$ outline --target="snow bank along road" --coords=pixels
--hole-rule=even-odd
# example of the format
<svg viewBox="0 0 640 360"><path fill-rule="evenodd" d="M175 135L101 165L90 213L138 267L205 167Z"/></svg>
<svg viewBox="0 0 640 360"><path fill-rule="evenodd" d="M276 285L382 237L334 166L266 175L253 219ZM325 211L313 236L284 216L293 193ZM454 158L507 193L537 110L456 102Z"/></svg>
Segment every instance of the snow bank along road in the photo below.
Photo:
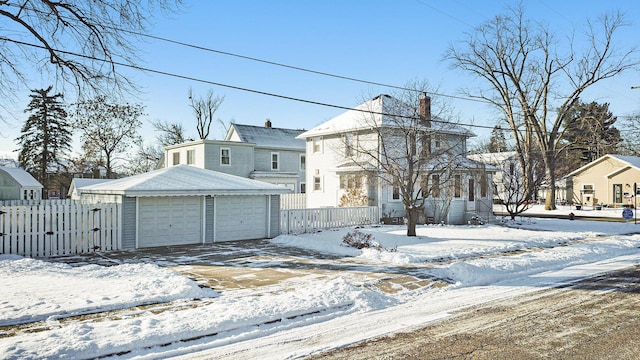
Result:
<svg viewBox="0 0 640 360"><path fill-rule="evenodd" d="M541 359L638 359L640 352L640 268L636 267L629 270L605 274L567 286L558 287L472 307L461 311L454 316L410 332L402 332L368 341L341 349L310 357L315 360L404 358L417 359Z"/></svg>

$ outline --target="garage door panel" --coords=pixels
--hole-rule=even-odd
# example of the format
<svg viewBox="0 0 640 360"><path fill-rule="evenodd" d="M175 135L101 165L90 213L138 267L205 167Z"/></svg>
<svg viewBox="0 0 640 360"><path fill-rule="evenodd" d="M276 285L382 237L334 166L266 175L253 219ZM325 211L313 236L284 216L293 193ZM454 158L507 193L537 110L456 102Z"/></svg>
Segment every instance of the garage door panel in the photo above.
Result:
<svg viewBox="0 0 640 360"><path fill-rule="evenodd" d="M216 198L216 241L244 240L266 238L267 236L267 196L222 196Z"/></svg>
<svg viewBox="0 0 640 360"><path fill-rule="evenodd" d="M201 232L201 221L202 213L201 198L197 197L151 197L149 198L140 198L139 202L138 217L139 234L138 243L138 247L145 247L171 245L191 244L200 243L202 239Z"/></svg>

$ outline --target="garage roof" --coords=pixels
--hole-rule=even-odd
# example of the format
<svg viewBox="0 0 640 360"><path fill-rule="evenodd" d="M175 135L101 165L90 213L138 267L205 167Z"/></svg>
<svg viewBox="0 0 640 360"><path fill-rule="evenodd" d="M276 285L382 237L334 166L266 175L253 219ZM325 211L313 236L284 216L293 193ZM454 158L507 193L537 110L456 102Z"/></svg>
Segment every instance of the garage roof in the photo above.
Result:
<svg viewBox="0 0 640 360"><path fill-rule="evenodd" d="M178 165L103 183L81 187L82 194L117 194L129 196L154 196L217 195L265 195L289 193L291 191L284 187L214 171L186 165Z"/></svg>

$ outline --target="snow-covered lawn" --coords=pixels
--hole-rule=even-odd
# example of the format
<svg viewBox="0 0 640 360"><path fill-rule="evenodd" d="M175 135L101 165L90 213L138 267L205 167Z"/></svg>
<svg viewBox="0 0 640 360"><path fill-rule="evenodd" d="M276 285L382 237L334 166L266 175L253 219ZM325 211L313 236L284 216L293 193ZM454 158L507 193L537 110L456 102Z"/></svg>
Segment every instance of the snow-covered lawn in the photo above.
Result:
<svg viewBox="0 0 640 360"><path fill-rule="evenodd" d="M625 223L547 219L532 219L508 226L418 226L418 237L405 237L405 228L389 226L358 229L390 251L362 250L342 246L342 237L355 229L340 229L296 236L283 235L272 240L273 246L293 246L341 256L340 263L369 264L378 269L386 267L418 269L433 278L443 280L438 285L387 291L357 281L336 269L331 276L320 276L311 272L270 284L259 291L244 288L215 291L205 287L171 269L152 264L125 264L108 267L93 265L74 266L12 256L0 256L0 352L3 358L90 358L104 356L120 358L193 357L210 358L283 358L300 357L392 332L409 329L447 316L458 309L573 281L589 276L640 264L640 225ZM28 331L35 321L42 331ZM259 268L269 267L261 257Z"/></svg>

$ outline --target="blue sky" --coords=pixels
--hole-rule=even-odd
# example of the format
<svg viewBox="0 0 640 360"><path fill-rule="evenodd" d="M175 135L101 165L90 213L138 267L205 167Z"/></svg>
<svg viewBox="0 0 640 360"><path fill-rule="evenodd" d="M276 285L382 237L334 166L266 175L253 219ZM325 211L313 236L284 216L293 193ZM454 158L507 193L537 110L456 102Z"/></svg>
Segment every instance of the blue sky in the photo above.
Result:
<svg viewBox="0 0 640 360"><path fill-rule="evenodd" d="M504 11L506 6L518 4L511 1L434 1L430 0L368 1L235 1L192 1L179 13L169 17L159 15L150 33L154 35L213 49L348 77L401 86L412 80L427 80L443 94L458 95L461 87L474 85L475 79L452 69L441 59L448 45L464 38L463 33ZM143 67L218 83L318 102L351 107L376 94L394 92L388 88L312 74L152 40L140 44ZM147 109L142 131L150 143L155 135L148 123L158 120L183 123L189 135L196 136L195 121L188 105L187 89L192 88L196 95L203 95L210 89L226 98L215 117L227 121L261 126L268 117L275 127L308 129L339 114L344 110L288 100L197 82L124 69L125 73L136 79L144 91L138 100ZM560 38L569 35L574 28L579 37L587 17L595 18L604 12L618 9L624 12L630 25L619 33L618 46L637 46L640 42L640 5L633 1L542 1L523 1L528 18L547 23ZM601 83L582 98L588 101L608 102L615 115L623 116L640 111L640 90L629 90L632 85L640 85L640 70L632 70L615 79ZM484 104L452 98L447 101L459 115L461 122L492 126L497 123L496 112ZM21 123L12 120L0 137L0 157L16 157L14 138L18 136ZM39 75L33 77L33 88L47 87L53 81ZM24 120L22 112L29 100L26 96L15 105L17 118ZM489 131L475 128L479 140L486 140ZM220 139L223 131L213 130L212 137Z"/></svg>

